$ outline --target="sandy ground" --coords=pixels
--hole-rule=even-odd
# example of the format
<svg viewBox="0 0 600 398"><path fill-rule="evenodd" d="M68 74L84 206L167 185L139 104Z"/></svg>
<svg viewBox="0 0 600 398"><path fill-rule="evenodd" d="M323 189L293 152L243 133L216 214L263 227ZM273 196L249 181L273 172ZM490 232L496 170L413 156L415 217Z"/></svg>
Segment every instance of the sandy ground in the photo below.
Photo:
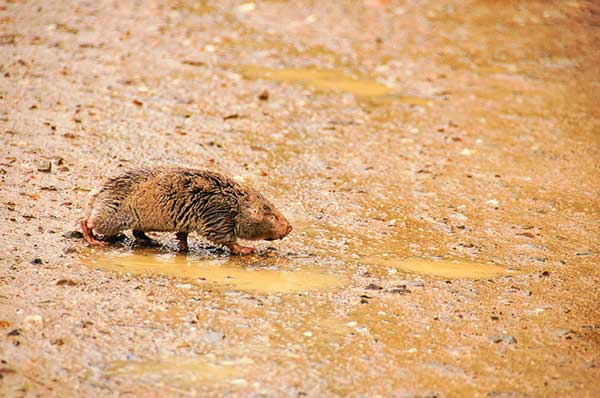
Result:
<svg viewBox="0 0 600 398"><path fill-rule="evenodd" d="M420 1L205 3L198 1L10 1L0 3L0 215L0 396L311 396L481 397L600 396L600 199L600 6L592 1ZM105 178L131 166L160 164L211 168L244 180L273 200L296 228L284 241L258 243L260 255L231 260L194 236L190 256L174 255L174 236L157 234L164 248L146 251L124 246L94 251L68 233L77 228L89 191ZM453 275L436 272L442 262L408 271L400 260L410 258L476 261ZM492 262L502 275L468 278Z"/></svg>

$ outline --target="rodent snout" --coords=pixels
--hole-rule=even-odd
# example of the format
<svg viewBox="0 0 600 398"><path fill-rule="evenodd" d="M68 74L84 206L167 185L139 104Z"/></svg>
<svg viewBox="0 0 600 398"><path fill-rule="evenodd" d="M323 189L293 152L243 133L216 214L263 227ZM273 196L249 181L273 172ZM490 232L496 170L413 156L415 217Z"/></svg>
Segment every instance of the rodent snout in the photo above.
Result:
<svg viewBox="0 0 600 398"><path fill-rule="evenodd" d="M288 223L286 228L285 226L285 230L281 229L280 230L279 237L278 235L277 239L282 239L288 235L293 229L293 227L289 224Z"/></svg>

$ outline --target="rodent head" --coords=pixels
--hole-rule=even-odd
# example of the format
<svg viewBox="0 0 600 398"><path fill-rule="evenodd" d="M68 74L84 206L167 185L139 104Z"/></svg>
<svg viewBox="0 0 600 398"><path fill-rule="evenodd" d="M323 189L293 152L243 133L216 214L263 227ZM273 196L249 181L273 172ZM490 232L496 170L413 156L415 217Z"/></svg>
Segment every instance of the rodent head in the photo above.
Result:
<svg viewBox="0 0 600 398"><path fill-rule="evenodd" d="M247 190L240 201L240 212L236 228L236 233L237 237L245 240L269 240L282 239L292 231L292 227L284 216L267 200L258 192L252 190Z"/></svg>

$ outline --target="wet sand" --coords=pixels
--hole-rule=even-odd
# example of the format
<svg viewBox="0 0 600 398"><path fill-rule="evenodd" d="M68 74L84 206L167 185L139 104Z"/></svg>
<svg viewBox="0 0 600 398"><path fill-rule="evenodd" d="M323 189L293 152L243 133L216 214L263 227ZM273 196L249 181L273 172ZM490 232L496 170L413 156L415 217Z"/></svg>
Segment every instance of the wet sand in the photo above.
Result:
<svg viewBox="0 0 600 398"><path fill-rule="evenodd" d="M414 1L218 3L184 0L136 2L8 2L0 5L0 199L0 396L310 396L485 397L598 396L600 371L600 182L600 7L588 1ZM76 229L90 191L106 177L138 165L173 165L215 169L254 186L274 201L295 227L292 235L281 241L257 243L258 255L232 259L192 234L190 255L177 255L174 234L152 234L163 246L151 250L134 248L129 241L107 249L92 249L68 232Z"/></svg>

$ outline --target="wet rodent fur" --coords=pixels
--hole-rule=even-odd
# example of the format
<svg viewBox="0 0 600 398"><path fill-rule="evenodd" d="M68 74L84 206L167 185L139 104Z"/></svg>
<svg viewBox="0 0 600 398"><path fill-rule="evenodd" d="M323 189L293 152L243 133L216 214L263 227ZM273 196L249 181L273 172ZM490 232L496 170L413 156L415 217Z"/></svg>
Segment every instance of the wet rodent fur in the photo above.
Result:
<svg viewBox="0 0 600 398"><path fill-rule="evenodd" d="M107 237L113 236L124 230L132 229L137 239L148 239L143 232L154 231L176 232L180 243L180 250L187 250L187 233L196 232L211 242L229 247L233 253L242 254L253 252L253 248L244 247L237 244L237 239L252 240L267 240L282 239L293 229L284 216L266 199L255 189L242 185L230 178L212 171L169 167L132 169L117 177L111 178L92 194L86 214L81 224L84 235L90 244L106 245L94 237L91 231Z"/></svg>

